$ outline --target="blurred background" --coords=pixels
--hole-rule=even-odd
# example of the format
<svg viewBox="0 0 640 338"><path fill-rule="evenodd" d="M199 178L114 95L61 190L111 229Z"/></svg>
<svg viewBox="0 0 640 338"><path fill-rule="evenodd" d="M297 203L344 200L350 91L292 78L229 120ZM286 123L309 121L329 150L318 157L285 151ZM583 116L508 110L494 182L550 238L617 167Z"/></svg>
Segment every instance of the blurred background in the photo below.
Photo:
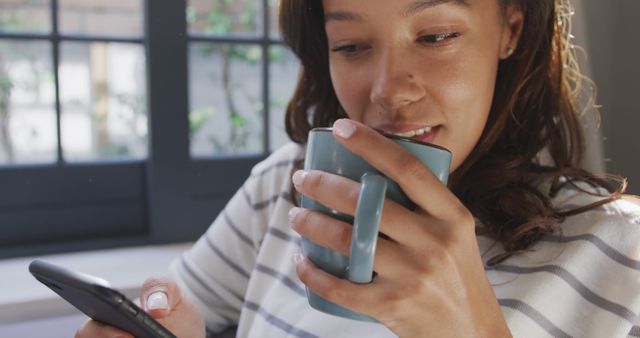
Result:
<svg viewBox="0 0 640 338"><path fill-rule="evenodd" d="M91 264L74 263L72 252L127 247L137 254L136 248L152 245L169 245L164 252L152 251L153 257L165 257L149 267L162 266L184 247L166 243L188 243L201 234L240 185L253 165L287 141L283 125L283 112L293 90L298 70L297 59L283 46L278 33L276 0L185 0L163 1L119 0L0 0L0 277L0 287L0 323L0 337L25 327L20 319L39 319L27 305L39 300L15 298L16 288L31 282L28 276L3 278L25 269L24 262L36 255L68 253L59 258L73 266L82 266L91 271ZM594 132L588 141L587 166L596 171L607 171L630 178L629 193L640 194L640 160L638 155L640 118L640 20L640 2L636 0L575 0L574 32L576 44L583 47L582 68L597 84L601 121L597 120L594 110L585 112L585 127ZM94 269L104 277L119 279L119 273ZM135 295L135 282L128 281L121 286ZM41 327L47 328L61 321L44 321ZM25 311L8 315L17 306ZM75 316L69 323L77 325Z"/></svg>
<svg viewBox="0 0 640 338"><path fill-rule="evenodd" d="M277 29L275 0L190 0L171 5L149 3L139 0L0 0L0 257L59 251L60 243L67 243L65 251L142 243L187 240L202 232L249 172L251 166L287 141L283 125L283 113L294 86L298 70L296 58L282 46Z"/></svg>

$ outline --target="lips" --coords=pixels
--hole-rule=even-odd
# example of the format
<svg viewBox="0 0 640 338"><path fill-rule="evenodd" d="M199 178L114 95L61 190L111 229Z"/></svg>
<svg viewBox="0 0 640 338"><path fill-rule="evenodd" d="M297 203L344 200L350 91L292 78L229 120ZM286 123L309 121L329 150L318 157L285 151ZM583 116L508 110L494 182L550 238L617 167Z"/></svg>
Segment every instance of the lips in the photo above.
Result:
<svg viewBox="0 0 640 338"><path fill-rule="evenodd" d="M423 135L423 134L431 132L432 128L433 127L425 127L419 129L411 130L407 132L398 133L388 132L391 134L402 137L409 138L414 138L412 137Z"/></svg>
<svg viewBox="0 0 640 338"><path fill-rule="evenodd" d="M439 129L439 126L431 126L415 128L411 129L407 128L400 128L396 126L384 128L385 127L377 128L377 129L389 134L422 142L432 143L435 138L437 133Z"/></svg>

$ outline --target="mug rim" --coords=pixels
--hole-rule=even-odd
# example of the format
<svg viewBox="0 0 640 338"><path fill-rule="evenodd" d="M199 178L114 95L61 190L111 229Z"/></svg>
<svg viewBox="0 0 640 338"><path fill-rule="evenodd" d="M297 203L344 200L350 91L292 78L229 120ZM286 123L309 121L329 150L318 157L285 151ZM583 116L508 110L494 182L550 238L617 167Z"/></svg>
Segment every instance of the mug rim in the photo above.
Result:
<svg viewBox="0 0 640 338"><path fill-rule="evenodd" d="M388 133L378 129L372 128L386 137L406 142L427 146L448 152L450 154L452 154L450 150L441 146L426 142L419 141L404 137ZM329 127L317 127L310 130L310 132L332 132L333 128Z"/></svg>

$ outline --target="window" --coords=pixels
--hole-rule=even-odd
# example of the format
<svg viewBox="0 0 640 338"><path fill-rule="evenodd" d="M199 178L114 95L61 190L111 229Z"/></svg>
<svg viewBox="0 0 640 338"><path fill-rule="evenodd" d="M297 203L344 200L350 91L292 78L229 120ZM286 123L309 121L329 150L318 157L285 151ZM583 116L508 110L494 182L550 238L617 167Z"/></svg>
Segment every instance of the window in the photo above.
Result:
<svg viewBox="0 0 640 338"><path fill-rule="evenodd" d="M248 175L251 166L286 141L283 124L284 107L293 89L298 70L296 58L281 45L277 31L275 0L190 0L186 1L100 0L0 0L0 257L196 239L201 234ZM278 81L273 81L269 75L278 73Z"/></svg>

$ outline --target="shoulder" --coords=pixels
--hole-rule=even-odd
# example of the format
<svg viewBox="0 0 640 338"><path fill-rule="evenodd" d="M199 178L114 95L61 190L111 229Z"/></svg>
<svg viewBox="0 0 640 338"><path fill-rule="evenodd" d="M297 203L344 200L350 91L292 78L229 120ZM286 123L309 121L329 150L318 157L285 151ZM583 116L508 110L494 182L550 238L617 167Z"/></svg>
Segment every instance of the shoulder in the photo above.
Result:
<svg viewBox="0 0 640 338"><path fill-rule="evenodd" d="M574 238L589 241L598 246L606 246L624 256L636 260L640 259L640 252L636 249L640 243L640 197L628 195L623 195L615 200L589 209L567 217L562 224L560 236L570 239ZM554 206L563 211L575 210L578 208L596 204L603 199L604 190L588 189L585 185L578 188L572 188L558 195L554 200Z"/></svg>
<svg viewBox="0 0 640 338"><path fill-rule="evenodd" d="M271 171L286 168L290 169L294 166L295 162L303 159L304 153L304 149L301 145L291 142L282 146L269 155L268 157L254 166L251 171L251 177L263 176L270 173Z"/></svg>
<svg viewBox="0 0 640 338"><path fill-rule="evenodd" d="M567 217L563 221L558 232L543 236L532 248L497 265L487 267L487 274L501 303L506 318L514 333L525 335L532 327L526 317L532 313L544 323L553 323L554 327L570 336L625 336L636 321L636 312L640 305L640 249L640 200L636 197L624 196L619 199ZM602 191L572 187L559 193L553 200L554 206L562 210L570 210L602 201Z"/></svg>
<svg viewBox="0 0 640 338"><path fill-rule="evenodd" d="M570 186L562 190L552 201L555 208L564 212L568 212L592 205L594 206L567 218L570 219L576 216L582 216L579 218L585 218L602 221L613 221L625 223L635 228L640 227L640 197L629 195L623 195L619 198L599 206L598 203L605 200L610 194L604 189L591 186L585 183L576 183L575 186Z"/></svg>
<svg viewBox="0 0 640 338"><path fill-rule="evenodd" d="M245 196L253 203L264 204L271 200L281 197L291 201L289 191L292 172L295 165L304 159L304 149L301 145L294 143L288 143L277 149L265 159L254 166L249 177L246 181L243 188Z"/></svg>

